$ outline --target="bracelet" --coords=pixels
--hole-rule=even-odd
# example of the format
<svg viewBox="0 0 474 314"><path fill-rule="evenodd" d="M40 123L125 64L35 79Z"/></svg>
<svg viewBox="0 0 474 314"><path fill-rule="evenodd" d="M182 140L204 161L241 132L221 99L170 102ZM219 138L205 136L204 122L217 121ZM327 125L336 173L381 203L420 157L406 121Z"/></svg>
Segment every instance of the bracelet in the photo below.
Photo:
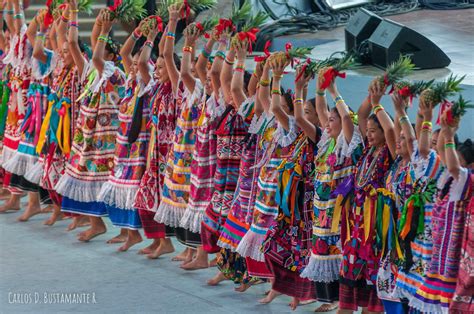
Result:
<svg viewBox="0 0 474 314"><path fill-rule="evenodd" d="M453 142L447 142L449 143L445 143L444 147L445 149L450 148L456 149L456 144Z"/></svg>
<svg viewBox="0 0 474 314"><path fill-rule="evenodd" d="M193 47L189 46L184 46L182 49L183 53L186 52L192 53L193 51Z"/></svg>
<svg viewBox="0 0 474 314"><path fill-rule="evenodd" d="M377 115L378 112L382 110L384 110L384 107L383 109L382 105L379 104L379 105L374 106L373 109L374 114Z"/></svg>
<svg viewBox="0 0 474 314"><path fill-rule="evenodd" d="M317 89L316 94L323 97L326 95L325 91L323 91L318 90Z"/></svg>
<svg viewBox="0 0 474 314"><path fill-rule="evenodd" d="M234 59L234 61L230 61L226 56L224 59L224 61L229 65L234 65L235 61Z"/></svg>
<svg viewBox="0 0 474 314"><path fill-rule="evenodd" d="M267 80L261 79L259 83L261 85L259 86L265 87L269 86L271 82L269 81L271 80Z"/></svg>
<svg viewBox="0 0 474 314"><path fill-rule="evenodd" d="M132 32L132 39L135 41L139 40L142 36L142 34L136 31Z"/></svg>
<svg viewBox="0 0 474 314"><path fill-rule="evenodd" d="M273 78L276 79L280 79L284 76L282 75L273 75Z"/></svg>
<svg viewBox="0 0 474 314"><path fill-rule="evenodd" d="M334 100L336 104L337 103L340 101L344 101L343 100L342 96L339 95L336 97L335 98Z"/></svg>
<svg viewBox="0 0 474 314"><path fill-rule="evenodd" d="M201 53L202 54L204 58L209 59L209 58L211 54L207 51L204 49L203 49Z"/></svg>
<svg viewBox="0 0 474 314"><path fill-rule="evenodd" d="M61 15L61 20L66 23L69 21L69 18L68 18L63 15Z"/></svg>
<svg viewBox="0 0 474 314"><path fill-rule="evenodd" d="M258 79L258 76L256 72L255 71L252 73L252 77L253 76Z"/></svg>
<svg viewBox="0 0 474 314"><path fill-rule="evenodd" d="M75 27L78 28L78 22L74 21L70 21L72 22L69 22L69 26L71 27Z"/></svg>
<svg viewBox="0 0 474 314"><path fill-rule="evenodd" d="M14 10L7 10L5 11L7 15L13 15L14 14Z"/></svg>
<svg viewBox="0 0 474 314"><path fill-rule="evenodd" d="M405 115L405 116L400 117L399 119L399 123L401 124L407 122L409 123L409 119L408 116Z"/></svg>
<svg viewBox="0 0 474 314"><path fill-rule="evenodd" d="M102 41L106 43L108 42L108 38L105 36L101 35L98 37L98 41Z"/></svg>
<svg viewBox="0 0 474 314"><path fill-rule="evenodd" d="M79 13L79 10L78 9L72 10L71 8L70 12L73 13Z"/></svg>
<svg viewBox="0 0 474 314"><path fill-rule="evenodd" d="M175 38L175 33L172 32L168 32L167 35L167 37L171 37Z"/></svg>
<svg viewBox="0 0 474 314"><path fill-rule="evenodd" d="M14 19L22 19L23 15L22 13L18 13L20 14L15 14L14 17Z"/></svg>
<svg viewBox="0 0 474 314"><path fill-rule="evenodd" d="M236 69L242 69L240 70L245 71L245 65L243 64L237 64Z"/></svg>
<svg viewBox="0 0 474 314"><path fill-rule="evenodd" d="M422 123L422 127L425 127L426 126L431 128L432 126L432 122L430 121L423 121Z"/></svg>
<svg viewBox="0 0 474 314"><path fill-rule="evenodd" d="M226 57L225 53L221 51L217 51L215 55L215 57L220 58L223 60L226 60ZM234 63L233 60L232 63L228 63L231 64L233 64ZM226 61L230 62L231 62L231 61L228 60Z"/></svg>
<svg viewBox="0 0 474 314"><path fill-rule="evenodd" d="M302 98L295 98L294 102L295 106L297 104L304 104L304 99Z"/></svg>
<svg viewBox="0 0 474 314"><path fill-rule="evenodd" d="M281 95L281 90L277 89L272 89L271 92L272 95L276 94Z"/></svg>
<svg viewBox="0 0 474 314"><path fill-rule="evenodd" d="M345 105L345 103L343 99L342 98L338 100L337 100L335 104L336 106L340 104Z"/></svg>
<svg viewBox="0 0 474 314"><path fill-rule="evenodd" d="M239 72L243 73L246 71L244 69L240 68L235 68L234 70L235 72Z"/></svg>
<svg viewBox="0 0 474 314"><path fill-rule="evenodd" d="M153 49L154 44L151 40L147 40L144 45L152 49Z"/></svg>
<svg viewBox="0 0 474 314"><path fill-rule="evenodd" d="M174 41L175 38L176 37L167 35L166 38L167 39L173 39Z"/></svg>

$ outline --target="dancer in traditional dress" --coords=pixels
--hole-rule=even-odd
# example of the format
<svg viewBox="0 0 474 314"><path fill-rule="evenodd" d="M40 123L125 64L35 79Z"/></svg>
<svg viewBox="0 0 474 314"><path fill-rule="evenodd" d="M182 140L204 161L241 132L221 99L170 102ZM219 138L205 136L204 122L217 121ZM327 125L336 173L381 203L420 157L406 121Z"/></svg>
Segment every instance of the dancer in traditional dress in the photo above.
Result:
<svg viewBox="0 0 474 314"><path fill-rule="evenodd" d="M82 69L84 75L94 75L94 69L98 71L92 84L84 88L86 95L81 95L81 111L75 132L71 155L66 169L66 173L61 177L56 186L56 191L63 196L62 211L90 216L91 227L78 235L79 241L88 241L97 236L106 232L106 227L101 217L106 216L107 212L104 204L98 201L98 194L103 184L107 181L114 164L113 161L115 149L115 136L119 126L118 117L118 103L124 95L125 75L115 64L118 60L118 46L108 38L113 22L109 12L103 10L96 26L102 29L95 45L92 63L88 70Z"/></svg>

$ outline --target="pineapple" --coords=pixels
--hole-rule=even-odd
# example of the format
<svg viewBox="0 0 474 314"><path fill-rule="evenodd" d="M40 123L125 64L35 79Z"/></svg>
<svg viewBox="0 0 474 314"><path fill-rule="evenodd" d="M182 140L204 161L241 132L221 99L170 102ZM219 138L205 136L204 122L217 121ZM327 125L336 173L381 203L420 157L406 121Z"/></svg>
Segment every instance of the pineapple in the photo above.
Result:
<svg viewBox="0 0 474 314"><path fill-rule="evenodd" d="M404 80L403 80L396 82L394 85L394 90L398 92L401 96L408 97L413 97L417 96L423 91L428 88L433 84L434 80L428 81L429 82L423 81L412 82ZM408 93L404 92L407 89Z"/></svg>
<svg viewBox="0 0 474 314"><path fill-rule="evenodd" d="M431 105L429 106L434 107L443 101L448 97L453 95L458 92L462 90L459 85L463 80L465 76L459 77L451 75L446 81L437 83L422 92L420 96L426 104Z"/></svg>
<svg viewBox="0 0 474 314"><path fill-rule="evenodd" d="M311 53L313 47L301 47L297 48L293 48L289 49L287 52L276 52L271 55L268 59L269 63L276 59L280 61L288 62L292 62L296 58L303 58L307 57L307 55Z"/></svg>
<svg viewBox="0 0 474 314"><path fill-rule="evenodd" d="M190 15L193 16L202 11L209 9L214 8L218 0L188 0L187 2L189 6L190 10ZM170 5L175 4L182 4L185 2L182 0L164 0L157 3L158 6L155 15L160 16L164 22L168 22L169 16L168 9Z"/></svg>
<svg viewBox="0 0 474 314"><path fill-rule="evenodd" d="M258 12L256 16L251 16L243 27L242 32L235 35L233 37L231 41L231 47L235 48L238 43L243 39L241 38L245 38L244 40L250 40L244 36L245 37L242 37L241 33L245 33L254 30L258 30L264 23L268 17L267 13L262 12ZM253 43L248 43L251 44Z"/></svg>
<svg viewBox="0 0 474 314"><path fill-rule="evenodd" d="M356 63L354 56L351 54L344 54L341 58L337 58L331 57L323 61L323 62L319 68L319 76L324 77L324 81L322 84L321 88L325 89L332 83L337 76L345 77L345 74L343 72L354 67Z"/></svg>
<svg viewBox="0 0 474 314"><path fill-rule="evenodd" d="M414 64L412 63L410 58L406 56L401 56L398 60L390 65L386 70L384 76L377 76L376 80L385 87L392 85L399 81L404 77L408 75L412 72L414 68Z"/></svg>
<svg viewBox="0 0 474 314"><path fill-rule="evenodd" d="M460 94L458 100L453 102L452 106L447 110L447 122L451 127L455 127L459 122L461 118L467 111L467 109L474 109L474 105L469 101L465 100L462 96Z"/></svg>
<svg viewBox="0 0 474 314"><path fill-rule="evenodd" d="M142 33L145 37L149 34L151 30L156 29L158 25L158 21L159 17L155 16L150 16L146 18L145 18L141 26L140 25L140 29Z"/></svg>
<svg viewBox="0 0 474 314"><path fill-rule="evenodd" d="M109 12L110 11L112 19L117 19L122 22L127 23L143 18L145 16L146 12L144 8L145 4L145 0L114 0L114 4L108 7Z"/></svg>

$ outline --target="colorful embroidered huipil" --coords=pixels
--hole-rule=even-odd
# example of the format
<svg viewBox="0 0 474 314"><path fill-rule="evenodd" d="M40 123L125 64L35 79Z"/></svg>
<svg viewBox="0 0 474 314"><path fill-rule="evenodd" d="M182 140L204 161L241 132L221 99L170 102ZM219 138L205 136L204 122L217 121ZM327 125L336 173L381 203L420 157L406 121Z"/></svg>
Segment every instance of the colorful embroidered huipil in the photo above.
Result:
<svg viewBox="0 0 474 314"><path fill-rule="evenodd" d="M140 185L137 193L134 206L138 209L145 235L149 238L155 239L165 237L165 226L154 221L154 216L160 204L165 175L166 166L168 153L172 147L173 143L176 121L179 111L177 104L173 96L171 82L157 83L151 80L145 89L150 89L150 92L153 96L150 102L151 111L147 127L150 131L150 140L148 148L145 172L141 179Z"/></svg>
<svg viewBox="0 0 474 314"><path fill-rule="evenodd" d="M249 99L243 103L238 112L233 108L228 108L222 117L221 122L216 131L217 139L217 166L214 178L214 190L211 201L207 209L202 223L201 234L203 249L210 253L216 253L220 251L220 247L217 244L225 223L233 201L237 185L241 155L245 144L243 141L247 133L249 120L245 121L243 112L253 111L254 99Z"/></svg>
<svg viewBox="0 0 474 314"><path fill-rule="evenodd" d="M119 130L117 133L117 138L114 162L114 167L108 181L103 185L99 195L99 200L105 203L109 217L114 225L122 228L135 229L141 228L141 223L139 214L134 205L137 192L139 188L141 179L145 171L148 143L150 138L150 134L147 128L147 122L149 121L150 107L149 108L150 97L150 93L142 93L146 85L142 81L139 74L137 77L129 79L127 83L127 91L119 106L120 112L118 117L120 122Z"/></svg>
<svg viewBox="0 0 474 314"><path fill-rule="evenodd" d="M193 157L191 164L190 192L189 199L186 211L180 223L180 226L192 232L201 233L201 224L207 208L211 200L214 187L214 177L217 161L216 151L217 147L217 138L215 133L217 125L218 119L223 113L225 109L225 104L221 96L217 97L214 93L210 97L202 99L205 102L199 115L198 125L195 130L196 136Z"/></svg>
<svg viewBox="0 0 474 314"><path fill-rule="evenodd" d="M105 62L102 75L97 75L90 88L84 88L85 95L81 100L81 107L70 155L65 174L59 180L55 188L57 192L63 196L62 211L93 216L105 216L107 212L103 203L98 202L98 195L102 186L108 179L114 164L114 159L116 135L119 125L118 117L119 109L118 103L124 95L125 83L125 74L111 62ZM96 70L84 71L90 73Z"/></svg>
<svg viewBox="0 0 474 314"><path fill-rule="evenodd" d="M315 299L316 289L315 283L299 275L307 264L311 253L310 249L312 240L314 183L313 184L314 160L314 143L309 140L304 133L300 132L292 147L291 156L283 161L278 168L279 174L276 198L279 208L278 216L267 232L263 247L266 263L274 277L272 289L281 293L303 300Z"/></svg>
<svg viewBox="0 0 474 314"><path fill-rule="evenodd" d="M466 210L469 203L473 195L473 181L474 177L468 169L462 168L456 181L446 169L438 183L438 192L432 213L432 222L433 252L426 277L409 304L413 308L422 312L437 313L448 313L450 304L454 296L459 270L461 255L462 240L465 226Z"/></svg>

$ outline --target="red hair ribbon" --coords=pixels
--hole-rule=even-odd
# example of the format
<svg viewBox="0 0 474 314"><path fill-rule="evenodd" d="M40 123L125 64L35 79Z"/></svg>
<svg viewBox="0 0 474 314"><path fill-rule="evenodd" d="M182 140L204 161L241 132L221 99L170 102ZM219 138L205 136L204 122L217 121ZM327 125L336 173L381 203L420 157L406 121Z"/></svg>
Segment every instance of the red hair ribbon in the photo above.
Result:
<svg viewBox="0 0 474 314"><path fill-rule="evenodd" d="M453 104L447 100L444 100L440 105L437 121L436 123L439 125L441 124L441 116L446 112L447 123L450 124L451 124L454 122L454 118L452 114L451 107L452 109Z"/></svg>
<svg viewBox="0 0 474 314"><path fill-rule="evenodd" d="M259 31L259 29L257 28L253 28L248 31L244 32L240 32L238 33L238 37L240 41L248 40L248 50L251 54L253 50L252 48L252 44L256 41L257 36L256 35Z"/></svg>
<svg viewBox="0 0 474 314"><path fill-rule="evenodd" d="M122 3L122 0L114 0L114 1L113 5L112 5L108 7L110 11L115 12Z"/></svg>
<svg viewBox="0 0 474 314"><path fill-rule="evenodd" d="M196 26L201 33L202 33L207 40L208 38L209 40L210 36L207 32L206 33L203 26L199 21L198 23L197 21Z"/></svg>
<svg viewBox="0 0 474 314"><path fill-rule="evenodd" d="M330 85L334 80L337 77L345 78L346 76L346 74L338 71L332 67L331 67L323 74L324 81L321 86L321 87L323 90L330 86Z"/></svg>
<svg viewBox="0 0 474 314"><path fill-rule="evenodd" d="M266 60L271 55L269 51L269 47L271 46L271 42L269 39L265 44L263 52L264 52L264 55L260 56L258 56L254 57L254 61L257 62L262 62Z"/></svg>
<svg viewBox="0 0 474 314"><path fill-rule="evenodd" d="M303 65L302 64L301 70L297 77L296 76L295 82L299 81L303 75L304 75L307 68L311 62L311 59L309 58L308 57Z"/></svg>
<svg viewBox="0 0 474 314"><path fill-rule="evenodd" d="M410 88L407 86L404 87L398 91L399 95L403 97L409 97L409 100L411 106L414 95L411 92Z"/></svg>
<svg viewBox="0 0 474 314"><path fill-rule="evenodd" d="M230 28L233 32L235 29L235 27L230 19L219 19L219 22L217 26L216 25L217 35L223 34L221 33L228 28Z"/></svg>

